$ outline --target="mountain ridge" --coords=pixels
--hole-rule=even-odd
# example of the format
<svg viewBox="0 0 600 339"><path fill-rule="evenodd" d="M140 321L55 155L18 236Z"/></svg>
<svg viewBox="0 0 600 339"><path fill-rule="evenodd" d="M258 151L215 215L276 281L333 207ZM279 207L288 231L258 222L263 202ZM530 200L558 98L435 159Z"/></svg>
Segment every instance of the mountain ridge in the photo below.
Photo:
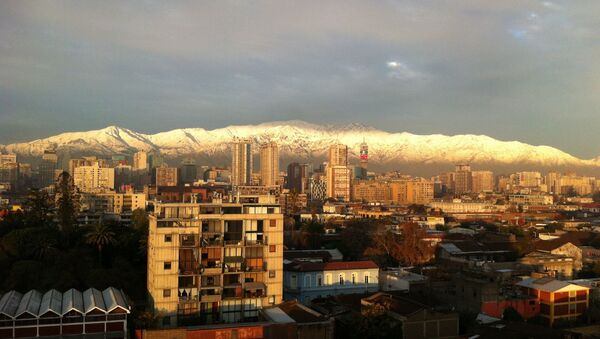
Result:
<svg viewBox="0 0 600 339"><path fill-rule="evenodd" d="M188 155L214 155L227 153L227 143L235 137L251 138L255 144L273 141L279 144L282 155L299 158L309 158L324 157L330 144L339 142L348 145L350 153L354 156L358 155L360 143L366 141L369 146L370 161L383 164L404 163L437 164L466 162L471 163L523 164L547 166L600 166L600 157L588 160L579 158L553 147L542 145L532 145L517 141L501 141L485 135L465 134L449 136L441 134L419 135L406 132L390 133L366 125L354 123L342 125L317 125L299 120L267 122L255 125L235 125L209 130L202 128L184 128L151 134L140 133L133 130L112 125L102 129L80 132L67 132L27 142L0 145L2 152L13 152L23 156L40 156L45 149L55 149L59 152L84 153L103 155L130 153L141 150L150 151L159 151L167 157L176 157Z"/></svg>

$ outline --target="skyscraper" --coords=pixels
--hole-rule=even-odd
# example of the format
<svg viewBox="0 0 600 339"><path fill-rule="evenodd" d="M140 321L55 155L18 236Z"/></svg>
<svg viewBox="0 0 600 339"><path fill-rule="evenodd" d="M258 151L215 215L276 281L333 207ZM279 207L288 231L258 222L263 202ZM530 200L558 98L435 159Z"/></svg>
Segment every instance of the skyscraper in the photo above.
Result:
<svg viewBox="0 0 600 339"><path fill-rule="evenodd" d="M39 166L38 173L39 171L39 187L45 187L49 186L55 182L56 171L58 167L58 157L56 151L52 150L45 150L42 156L42 160Z"/></svg>
<svg viewBox="0 0 600 339"><path fill-rule="evenodd" d="M329 166L327 169L327 196L334 199L342 201L350 201L350 183L352 178L351 170L346 166Z"/></svg>
<svg viewBox="0 0 600 339"><path fill-rule="evenodd" d="M134 154L133 159L133 170L139 171L143 170L147 170L148 166L148 153L145 151L139 151Z"/></svg>
<svg viewBox="0 0 600 339"><path fill-rule="evenodd" d="M466 164L459 164L461 165L456 165L455 170L455 175L454 179L455 191L456 194L470 193L472 190L472 176L471 169L470 165Z"/></svg>
<svg viewBox="0 0 600 339"><path fill-rule="evenodd" d="M271 142L261 146L260 153L260 169L261 185L268 186L279 185L279 155L277 143Z"/></svg>
<svg viewBox="0 0 600 339"><path fill-rule="evenodd" d="M341 144L336 144L329 147L329 166L348 166L348 146Z"/></svg>
<svg viewBox="0 0 600 339"><path fill-rule="evenodd" d="M252 157L252 142L248 139L236 139L231 144L232 155L231 178L231 183L233 186L242 185L248 185L252 183L253 162Z"/></svg>
<svg viewBox="0 0 600 339"><path fill-rule="evenodd" d="M310 168L308 164L300 164L296 162L288 164L287 171L287 187L290 191L298 193L307 193L309 184L308 186L310 172Z"/></svg>
<svg viewBox="0 0 600 339"><path fill-rule="evenodd" d="M179 176L179 169L174 167L169 167L164 163L162 166L155 168L155 179L156 179L155 183L157 187L173 186L177 186L179 182L178 178Z"/></svg>
<svg viewBox="0 0 600 339"><path fill-rule="evenodd" d="M102 167L102 161L96 161L89 165L77 166L74 170L73 179L76 186L83 192L92 192L105 189L114 190L115 182L115 173L114 168L106 167Z"/></svg>
<svg viewBox="0 0 600 339"><path fill-rule="evenodd" d="M471 175L472 177L472 190L474 193L487 192L493 192L495 185L495 178L493 172L489 171L473 171Z"/></svg>
<svg viewBox="0 0 600 339"><path fill-rule="evenodd" d="M194 160L192 159L184 159L182 162L181 167L180 174L181 172L181 177L180 182L185 183L189 184L194 182L197 178L197 168Z"/></svg>

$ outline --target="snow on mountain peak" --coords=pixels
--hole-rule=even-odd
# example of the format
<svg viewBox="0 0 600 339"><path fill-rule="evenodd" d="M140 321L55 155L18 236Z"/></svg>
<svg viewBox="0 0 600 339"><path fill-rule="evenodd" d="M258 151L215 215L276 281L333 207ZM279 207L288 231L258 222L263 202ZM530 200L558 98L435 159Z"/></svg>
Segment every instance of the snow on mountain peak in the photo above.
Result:
<svg viewBox="0 0 600 339"><path fill-rule="evenodd" d="M239 125L210 130L199 128L187 128L152 134L144 134L116 126L109 126L103 129L85 132L69 132L50 137L29 142L0 146L0 150L31 156L40 156L45 149L103 155L111 155L117 153L132 153L138 150L158 150L166 156L173 157L198 154L211 155L227 155L228 143L235 137L250 138L257 144L273 141L279 144L281 155L306 159L325 156L330 145L334 143L342 143L348 145L351 154L357 155L361 143L365 140L369 147L371 161L384 164L403 163L456 163L460 162L510 164L526 164L548 166L564 165L581 166L600 166L600 159L582 160L549 146L534 146L516 141L500 141L484 135L463 135L447 136L438 134L430 135L417 135L406 132L396 133L385 132L366 125L355 123L343 125L319 125L297 120L268 122L255 125Z"/></svg>

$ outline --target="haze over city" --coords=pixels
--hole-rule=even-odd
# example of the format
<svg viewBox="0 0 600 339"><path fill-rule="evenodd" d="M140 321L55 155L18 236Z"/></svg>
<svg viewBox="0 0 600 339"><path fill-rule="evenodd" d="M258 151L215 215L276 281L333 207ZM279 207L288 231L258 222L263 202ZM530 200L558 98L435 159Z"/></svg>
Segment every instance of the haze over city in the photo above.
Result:
<svg viewBox="0 0 600 339"><path fill-rule="evenodd" d="M591 158L600 155L599 137L595 130L600 121L598 92L600 75L596 61L600 47L597 42L600 5L597 1L512 1L492 2L470 1L448 2L404 1L358 2L282 1L250 2L221 1L214 3L148 1L143 3L58 1L54 2L2 1L0 9L0 143L22 142L67 131L82 131L116 125L150 133L183 127L219 128L234 124L252 124L277 120L299 119L314 123L362 123L392 132L406 131L418 134L484 134L502 140L513 140L556 147L578 157Z"/></svg>

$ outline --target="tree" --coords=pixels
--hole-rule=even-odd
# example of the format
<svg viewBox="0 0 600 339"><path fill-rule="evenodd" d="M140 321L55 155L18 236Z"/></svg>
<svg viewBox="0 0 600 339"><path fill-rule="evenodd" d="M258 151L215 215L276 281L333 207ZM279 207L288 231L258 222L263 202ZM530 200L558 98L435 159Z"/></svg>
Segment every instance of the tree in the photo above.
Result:
<svg viewBox="0 0 600 339"><path fill-rule="evenodd" d="M600 191L596 191L598 192L595 192L592 196L593 201L596 203L600 203Z"/></svg>
<svg viewBox="0 0 600 339"><path fill-rule="evenodd" d="M73 184L69 173L63 171L59 176L57 180L56 191L56 199L57 209L56 214L60 228L66 236L67 245L71 243L77 219L76 215L78 206L76 190Z"/></svg>
<svg viewBox="0 0 600 339"><path fill-rule="evenodd" d="M102 223L98 223L87 233L86 238L87 243L96 247L98 251L99 257L99 263L102 264L102 252L103 248L116 243L115 236L115 232L107 225Z"/></svg>
<svg viewBox="0 0 600 339"><path fill-rule="evenodd" d="M406 223L401 225L402 231L402 238L401 242L395 244L395 256L402 262L408 265L419 265L428 262L431 258L433 254L433 248L430 244L423 240L426 236L426 232L415 223Z"/></svg>
<svg viewBox="0 0 600 339"><path fill-rule="evenodd" d="M131 221L131 227L135 230L147 235L149 225L149 221L147 212L144 210L139 208L133 211L132 210Z"/></svg>
<svg viewBox="0 0 600 339"><path fill-rule="evenodd" d="M24 204L26 213L24 219L25 227L48 227L54 225L53 217L54 219L53 211L55 206L49 194L45 191L41 191L36 189L31 189Z"/></svg>

